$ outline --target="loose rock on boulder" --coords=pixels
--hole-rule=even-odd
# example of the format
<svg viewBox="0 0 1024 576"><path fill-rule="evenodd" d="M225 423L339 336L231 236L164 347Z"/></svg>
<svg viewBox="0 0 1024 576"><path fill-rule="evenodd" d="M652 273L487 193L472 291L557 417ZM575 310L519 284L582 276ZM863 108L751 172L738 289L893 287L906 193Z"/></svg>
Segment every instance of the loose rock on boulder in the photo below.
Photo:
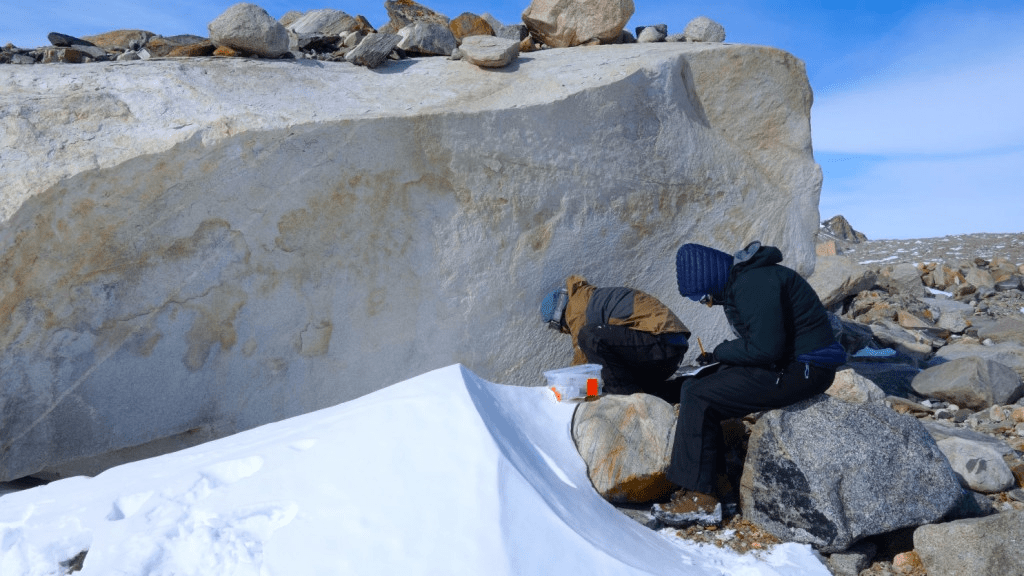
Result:
<svg viewBox="0 0 1024 576"><path fill-rule="evenodd" d="M224 46L247 53L269 58L277 58L289 50L289 39L287 30L263 9L253 4L239 3L230 7L208 25L211 40L218 46Z"/></svg>
<svg viewBox="0 0 1024 576"><path fill-rule="evenodd" d="M623 28L633 14L635 6L631 0L534 0L522 14L522 19L534 38L550 47L572 47L596 41L600 43L616 43L621 37Z"/></svg>
<svg viewBox="0 0 1024 576"><path fill-rule="evenodd" d="M519 55L519 42L513 40L491 36L470 36L465 38L459 48L464 60L477 66L494 68L507 66Z"/></svg>
<svg viewBox="0 0 1024 576"><path fill-rule="evenodd" d="M694 42L724 42L725 38L725 31L722 25L704 16L700 16L690 21L686 26L683 33L687 41Z"/></svg>

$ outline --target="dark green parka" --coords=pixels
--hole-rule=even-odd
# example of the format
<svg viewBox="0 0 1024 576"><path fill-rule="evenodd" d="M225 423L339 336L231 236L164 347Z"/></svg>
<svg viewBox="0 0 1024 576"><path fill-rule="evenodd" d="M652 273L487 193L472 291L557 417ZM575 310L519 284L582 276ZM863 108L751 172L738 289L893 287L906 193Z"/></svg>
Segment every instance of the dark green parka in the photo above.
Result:
<svg viewBox="0 0 1024 576"><path fill-rule="evenodd" d="M779 264L783 259L781 251L775 247L761 245L755 242L736 255L727 283L721 295L713 295L714 303L722 305L727 319L738 337L718 344L713 353L715 360L732 365L761 366L777 369L784 368L798 356L826 347L835 341L826 311L817 295L804 278L793 270Z"/></svg>

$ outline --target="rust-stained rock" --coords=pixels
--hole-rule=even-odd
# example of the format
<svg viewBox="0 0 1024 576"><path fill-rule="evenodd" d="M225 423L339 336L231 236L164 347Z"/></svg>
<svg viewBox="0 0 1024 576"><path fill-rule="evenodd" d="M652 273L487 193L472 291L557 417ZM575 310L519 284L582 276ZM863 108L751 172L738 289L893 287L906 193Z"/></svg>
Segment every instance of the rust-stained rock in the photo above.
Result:
<svg viewBox="0 0 1024 576"><path fill-rule="evenodd" d="M582 403L573 416L572 431L573 439L588 469L588 474L597 492L612 503L644 503L667 496L675 487L666 477L676 422L676 414L672 406L660 398L646 394L639 393L626 396L608 395L595 401Z"/></svg>
<svg viewBox="0 0 1024 576"><path fill-rule="evenodd" d="M447 26L450 22L448 17L412 0L387 0L384 4L390 18L389 22L380 28L377 32L396 33L401 29L415 22L433 23Z"/></svg>
<svg viewBox="0 0 1024 576"><path fill-rule="evenodd" d="M247 56L245 52L232 48L228 46L218 46L212 53L213 56L231 57L240 57Z"/></svg>
<svg viewBox="0 0 1024 576"><path fill-rule="evenodd" d="M83 39L88 41L95 45L109 50L114 49L118 49L125 50L130 48L133 43L139 46L144 46L155 34L146 30L128 29L112 31L97 35L89 36L84 36Z"/></svg>
<svg viewBox="0 0 1024 576"><path fill-rule="evenodd" d="M177 47L168 52L167 57L194 57L209 56L215 53L217 47L210 41L200 43Z"/></svg>
<svg viewBox="0 0 1024 576"><path fill-rule="evenodd" d="M881 403L885 401L886 393L870 380L858 374L851 368L837 370L833 383L825 393L831 396L850 403L860 404L866 402Z"/></svg>
<svg viewBox="0 0 1024 576"><path fill-rule="evenodd" d="M449 22L449 27L459 44L465 37L479 35L494 35L494 31L490 24L480 16L469 12L465 12Z"/></svg>

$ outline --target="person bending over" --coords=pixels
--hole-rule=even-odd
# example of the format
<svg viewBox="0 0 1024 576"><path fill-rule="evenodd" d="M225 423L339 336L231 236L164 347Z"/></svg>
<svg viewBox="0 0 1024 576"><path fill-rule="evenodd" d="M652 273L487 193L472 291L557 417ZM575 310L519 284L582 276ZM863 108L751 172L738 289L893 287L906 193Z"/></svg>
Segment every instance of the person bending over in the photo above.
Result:
<svg viewBox="0 0 1024 576"><path fill-rule="evenodd" d="M836 368L846 361L845 350L836 342L826 310L809 284L795 271L779 264L783 259L780 249L753 242L733 256L699 244L685 244L677 251L677 278L680 295L709 306L720 305L736 336L698 357L698 364L719 363L682 382L679 399L679 412L667 477L680 488L666 505L654 504L654 514L665 521L679 525L696 522L721 521L719 498L726 489L715 492L719 472L724 472L722 421L761 411L784 407L824 392L833 382Z"/></svg>
<svg viewBox="0 0 1024 576"><path fill-rule="evenodd" d="M674 313L657 299L639 290L623 287L594 287L581 276L573 275L566 280L566 288L555 289L545 297L541 305L542 320L550 327L571 335L574 349L573 365L592 363L601 365L605 393L628 394L643 392L661 397L672 404L678 397L678 383L673 387L665 381L674 374L687 350L690 331Z"/></svg>

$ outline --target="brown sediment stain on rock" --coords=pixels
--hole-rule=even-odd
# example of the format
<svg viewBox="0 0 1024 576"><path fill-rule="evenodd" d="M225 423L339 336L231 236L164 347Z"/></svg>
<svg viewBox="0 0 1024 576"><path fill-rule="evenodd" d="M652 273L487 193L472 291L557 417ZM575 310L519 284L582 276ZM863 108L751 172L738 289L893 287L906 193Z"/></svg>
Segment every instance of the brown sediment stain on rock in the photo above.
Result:
<svg viewBox="0 0 1024 576"><path fill-rule="evenodd" d="M305 206L287 212L277 221L278 234L274 241L277 248L298 258L286 269L286 275L298 283L319 282L329 274L338 274L339 267L352 277L373 278L380 274L390 259L407 255L418 229L431 226L434 217L420 217L416 210L421 206L432 206L430 199L420 198L425 194L452 194L452 184L444 175L424 174L411 180L400 171L392 170L377 174L354 174L341 183L330 193L310 199Z"/></svg>
<svg viewBox="0 0 1024 576"><path fill-rule="evenodd" d="M305 329L300 333L300 354L304 357L312 357L321 356L327 354L333 331L333 322L329 319L324 319L315 324L307 325Z"/></svg>
<svg viewBox="0 0 1024 576"><path fill-rule="evenodd" d="M552 225L548 223L533 229L526 233L527 242L531 249L536 252L545 250L550 244L552 237Z"/></svg>
<svg viewBox="0 0 1024 576"><path fill-rule="evenodd" d="M610 489L603 495L607 500L615 502L646 503L666 497L677 488L667 477L665 473L659 472L654 474L641 476L631 476L621 481Z"/></svg>
<svg viewBox="0 0 1024 576"><path fill-rule="evenodd" d="M78 285L89 282L91 277L111 269L126 267L131 261L116 241L116 224L75 227L78 234L69 234L67 228L53 210L40 210L25 219L12 219L11 224L17 231L10 246L0 257L0 276L3 290L0 294L0 317L9 319L15 316L16 309L32 308L34 317L44 329L50 330L66 324L65 314L74 313L67 303L68 293ZM96 204L90 200L76 202L72 209L73 214L88 222ZM5 330L1 344L7 344L20 330ZM53 194L59 197L66 192L58 189ZM9 322L4 328L14 328Z"/></svg>
<svg viewBox="0 0 1024 576"><path fill-rule="evenodd" d="M323 252L331 246L344 242L349 234L352 223L357 219L359 199L355 194L347 191L336 191L328 196L312 199L307 208L301 208L285 213L278 221L278 235L275 239L275 246L286 252L300 252L304 253Z"/></svg>
<svg viewBox="0 0 1024 576"><path fill-rule="evenodd" d="M222 289L213 292L199 300L190 301L185 307L195 312L192 326L186 335L187 350L182 362L191 371L197 371L205 364L214 346L219 344L221 351L231 349L237 341L237 333L233 324L239 311L246 302L246 294L240 290Z"/></svg>
<svg viewBox="0 0 1024 576"><path fill-rule="evenodd" d="M381 312L386 307L387 301L387 293L385 288L381 287L376 287L370 291L367 297L367 316L370 317L374 316Z"/></svg>
<svg viewBox="0 0 1024 576"><path fill-rule="evenodd" d="M156 345L162 338L162 334L158 333L153 333L143 337L139 342L139 345L133 348L132 351L141 356L149 356L152 352Z"/></svg>

